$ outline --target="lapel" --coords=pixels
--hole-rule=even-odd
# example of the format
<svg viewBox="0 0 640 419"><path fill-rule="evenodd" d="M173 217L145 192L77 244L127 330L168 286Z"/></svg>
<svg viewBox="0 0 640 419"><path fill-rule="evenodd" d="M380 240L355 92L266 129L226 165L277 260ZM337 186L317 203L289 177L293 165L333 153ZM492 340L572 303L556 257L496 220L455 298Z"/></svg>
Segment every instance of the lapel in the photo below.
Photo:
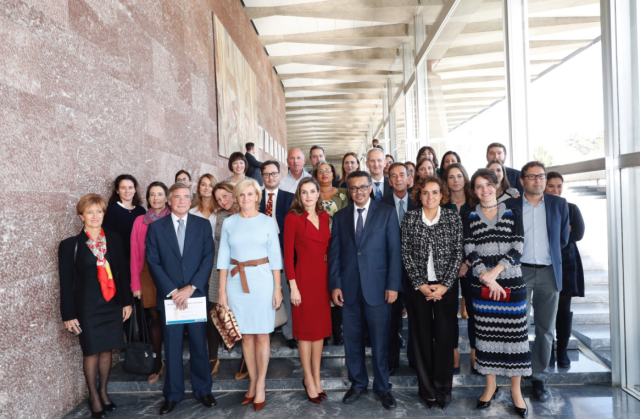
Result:
<svg viewBox="0 0 640 419"><path fill-rule="evenodd" d="M278 189L278 197L276 201L276 214L277 218L282 218L283 220L286 215L287 211L286 210L286 206L285 197L282 190Z"/></svg>
<svg viewBox="0 0 640 419"><path fill-rule="evenodd" d="M548 234L548 238L551 239L553 230L554 230L552 223L552 221L554 218L552 213L551 212L551 203L549 197L551 196L545 193L544 192L543 196L545 208L547 230ZM549 239L549 243L553 242Z"/></svg>
<svg viewBox="0 0 640 419"><path fill-rule="evenodd" d="M347 216L344 219L346 220L350 236L354 244L356 243L355 236L355 228L354 217L355 205L356 204L352 203L351 204L346 207L345 206L344 212L345 211Z"/></svg>
<svg viewBox="0 0 640 419"><path fill-rule="evenodd" d="M185 241L183 251L183 255L186 255L189 248L195 239L197 231L197 226L195 226L196 221L193 221L198 217L191 214L187 214L187 224L185 234ZM176 240L177 243L177 237Z"/></svg>
<svg viewBox="0 0 640 419"><path fill-rule="evenodd" d="M171 214L169 214L161 220L155 222L163 221L163 232L167 240L169 245L180 260L182 259L182 255L181 257L177 238L176 231L175 231Z"/></svg>
<svg viewBox="0 0 640 419"><path fill-rule="evenodd" d="M361 241L361 245L365 242L369 232L374 229L373 224L375 220L378 210L378 206L375 200L371 200L369 207L366 221L364 227L363 235ZM354 227L354 241L355 239L355 225Z"/></svg>
<svg viewBox="0 0 640 419"><path fill-rule="evenodd" d="M266 213L266 198L267 192L266 187L263 191L263 192L260 204L259 211L260 212L264 214Z"/></svg>

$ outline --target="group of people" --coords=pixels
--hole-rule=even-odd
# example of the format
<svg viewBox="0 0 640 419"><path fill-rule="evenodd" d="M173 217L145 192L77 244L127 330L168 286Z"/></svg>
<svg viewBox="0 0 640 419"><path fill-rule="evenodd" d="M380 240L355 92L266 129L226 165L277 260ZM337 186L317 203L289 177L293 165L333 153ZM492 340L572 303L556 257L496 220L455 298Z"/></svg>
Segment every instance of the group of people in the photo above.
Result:
<svg viewBox="0 0 640 419"><path fill-rule="evenodd" d="M208 408L217 405L211 392L212 378L219 368L218 349L222 338L209 315L206 323L166 324L165 301L171 299L178 309L187 308L190 298L207 297L209 313L218 305L233 312L242 336L242 360L236 378L250 377L249 387L241 403L263 409L266 399L266 377L270 355L270 334L275 330L276 312L283 304L288 320L281 328L289 347L298 349L304 376L302 384L309 402L320 404L328 397L322 388L321 361L323 346L331 335L335 344L344 344L350 387L341 401L353 404L368 388L364 346L372 346L373 391L387 410L397 407L388 378L399 366L403 310L408 318L408 359L418 376L419 394L429 408L446 409L451 401L453 375L459 370L458 335L458 295L462 292L461 316L468 319L472 371L486 376L486 386L477 403L477 409L489 408L498 391L496 375L510 376L514 411L523 418L529 412L521 392L521 377L532 377L534 399L545 401L550 397L545 384L550 362L568 368L567 347L571 329L571 296L584 296L584 277L576 243L584 235L584 223L577 207L561 199L563 176L532 160L519 171L504 166L507 149L497 142L487 146L487 168L477 169L470 179L458 154L450 150L439 163L434 148L423 147L413 162L396 162L375 142L366 155L366 172L355 153L345 153L339 172L326 159L321 146L310 149L311 171L305 170L306 156L298 147L288 151L289 172L284 174L278 161L257 162L253 144L247 143L247 154L233 153L229 159L230 178L218 183L212 174L201 175L192 194L190 173L180 170L172 187L156 180L146 187L146 211L141 205L138 182L131 174L116 177L109 202L96 194L84 195L75 208L84 225L79 234L62 241L59 247L61 311L65 327L80 338L92 416L97 418L116 408L107 392L112 350L122 348L128 321L144 322L139 313L148 313L150 335L155 351L154 368L147 381L156 383L164 373L164 401L159 414L171 413L184 396L183 338L188 333L193 395ZM530 351L528 329L530 307L534 307L535 341ZM250 170L259 164L260 184ZM552 353L557 328L557 352Z"/></svg>

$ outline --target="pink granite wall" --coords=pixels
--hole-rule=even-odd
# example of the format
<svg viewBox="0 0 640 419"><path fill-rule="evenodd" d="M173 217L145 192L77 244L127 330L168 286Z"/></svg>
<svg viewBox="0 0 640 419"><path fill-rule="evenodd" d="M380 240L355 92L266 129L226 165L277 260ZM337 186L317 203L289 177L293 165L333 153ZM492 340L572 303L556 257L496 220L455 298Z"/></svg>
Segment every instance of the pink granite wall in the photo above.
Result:
<svg viewBox="0 0 640 419"><path fill-rule="evenodd" d="M0 410L0 417L59 417L85 397L85 384L81 368L82 356L76 339L63 329L59 312L59 293L57 269L57 244L80 229L74 208L79 197L93 191L107 197L111 180L121 173L133 173L144 187L151 181L160 180L170 184L176 171L184 167L196 177L209 171L219 179L229 176L226 159L218 157L215 73L213 58L212 13L217 14L257 75L259 124L286 146L284 93L239 0L3 0L0 4Z"/></svg>

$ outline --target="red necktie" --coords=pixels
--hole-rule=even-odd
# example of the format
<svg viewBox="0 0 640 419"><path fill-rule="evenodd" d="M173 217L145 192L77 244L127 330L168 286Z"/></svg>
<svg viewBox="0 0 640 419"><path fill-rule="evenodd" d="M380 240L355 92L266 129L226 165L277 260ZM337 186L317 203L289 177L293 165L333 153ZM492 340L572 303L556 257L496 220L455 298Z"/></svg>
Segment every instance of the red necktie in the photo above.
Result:
<svg viewBox="0 0 640 419"><path fill-rule="evenodd" d="M266 207L266 215L270 217L272 216L273 200L272 198L274 194L272 193L267 194L269 195L268 201Z"/></svg>

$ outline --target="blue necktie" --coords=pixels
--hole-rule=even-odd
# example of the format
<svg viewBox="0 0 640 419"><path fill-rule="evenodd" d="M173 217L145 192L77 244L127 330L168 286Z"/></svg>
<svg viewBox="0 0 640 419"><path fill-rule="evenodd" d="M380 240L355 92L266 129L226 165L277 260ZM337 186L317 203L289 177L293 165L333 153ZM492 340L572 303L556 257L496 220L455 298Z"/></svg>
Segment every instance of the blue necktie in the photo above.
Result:
<svg viewBox="0 0 640 419"><path fill-rule="evenodd" d="M358 208L357 210L359 214L358 215L358 219L357 219L355 236L356 240L356 243L358 247L360 246L363 234L364 227L363 226L363 218L362 214L365 209L366 208Z"/></svg>
<svg viewBox="0 0 640 419"><path fill-rule="evenodd" d="M184 220L182 219L178 219L177 239L181 255L183 254L184 243L185 239L185 231Z"/></svg>
<svg viewBox="0 0 640 419"><path fill-rule="evenodd" d="M374 182L376 186L375 200L378 201L380 201L383 197L382 192L380 187L381 183L382 182Z"/></svg>
<svg viewBox="0 0 640 419"><path fill-rule="evenodd" d="M400 207L398 216L399 218L399 224L401 225L403 217L404 217L405 213L404 205L404 201L402 200L399 201Z"/></svg>

